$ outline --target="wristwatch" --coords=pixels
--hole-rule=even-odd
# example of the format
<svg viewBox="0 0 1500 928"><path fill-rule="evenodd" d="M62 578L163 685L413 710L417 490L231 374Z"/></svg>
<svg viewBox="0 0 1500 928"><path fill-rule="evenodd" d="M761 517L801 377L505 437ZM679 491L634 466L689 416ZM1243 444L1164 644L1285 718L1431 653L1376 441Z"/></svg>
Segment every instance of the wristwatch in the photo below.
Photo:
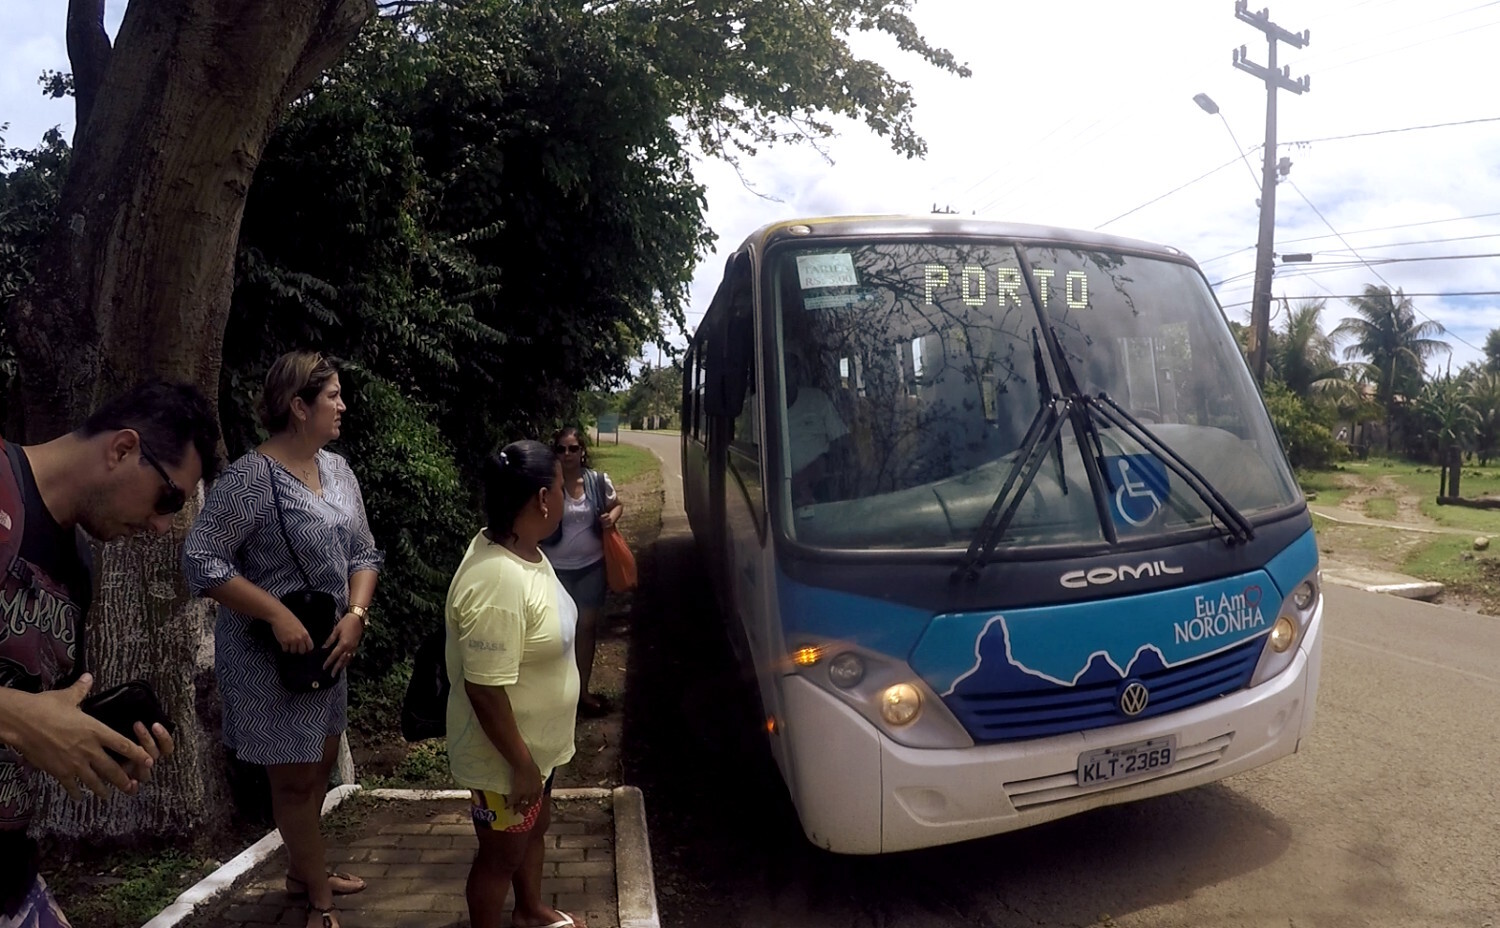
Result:
<svg viewBox="0 0 1500 928"><path fill-rule="evenodd" d="M362 625L367 626L369 621L368 614L368 608L365 606L351 603L348 607L347 611L354 614L361 619Z"/></svg>

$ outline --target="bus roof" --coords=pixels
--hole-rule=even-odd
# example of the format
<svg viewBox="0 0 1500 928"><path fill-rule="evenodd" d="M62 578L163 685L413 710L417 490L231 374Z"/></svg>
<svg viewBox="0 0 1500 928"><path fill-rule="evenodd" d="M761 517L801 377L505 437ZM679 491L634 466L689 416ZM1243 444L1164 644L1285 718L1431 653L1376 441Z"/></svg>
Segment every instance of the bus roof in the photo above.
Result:
<svg viewBox="0 0 1500 928"><path fill-rule="evenodd" d="M1175 247L1095 232L1040 225L980 220L941 214L926 215L886 215L818 217L781 220L765 225L746 238L737 251L753 245L763 249L774 242L790 239L805 242L824 237L900 237L913 235L1020 240L1089 246L1158 256L1178 261L1191 260L1185 253ZM800 225L811 232L795 234L790 230Z"/></svg>

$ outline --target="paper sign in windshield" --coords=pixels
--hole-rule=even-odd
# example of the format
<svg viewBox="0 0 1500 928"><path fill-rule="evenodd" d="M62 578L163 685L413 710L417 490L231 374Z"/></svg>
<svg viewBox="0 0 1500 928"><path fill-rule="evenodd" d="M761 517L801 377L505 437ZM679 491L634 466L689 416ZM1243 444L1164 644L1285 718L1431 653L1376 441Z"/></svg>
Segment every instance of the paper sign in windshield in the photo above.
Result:
<svg viewBox="0 0 1500 928"><path fill-rule="evenodd" d="M857 286L857 279L851 254L845 253L817 255L797 255L797 263L800 287L804 290L819 288Z"/></svg>
<svg viewBox="0 0 1500 928"><path fill-rule="evenodd" d="M877 305L882 302L881 291L864 290L852 292L812 295L806 296L803 301L804 307L809 310L826 310L861 309Z"/></svg>

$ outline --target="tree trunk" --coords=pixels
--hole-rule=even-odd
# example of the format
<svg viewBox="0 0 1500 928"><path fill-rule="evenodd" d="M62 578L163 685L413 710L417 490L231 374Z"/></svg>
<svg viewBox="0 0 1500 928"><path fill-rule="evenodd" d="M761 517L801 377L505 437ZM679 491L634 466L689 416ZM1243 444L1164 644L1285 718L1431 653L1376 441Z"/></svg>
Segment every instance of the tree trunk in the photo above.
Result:
<svg viewBox="0 0 1500 928"><path fill-rule="evenodd" d="M1454 497L1461 497L1460 480L1462 468L1462 455L1459 446L1455 444L1449 447L1447 457L1447 469L1450 475L1448 480L1447 495Z"/></svg>
<svg viewBox="0 0 1500 928"><path fill-rule="evenodd" d="M76 132L73 160L61 197L60 220L41 256L35 284L11 306L11 326L18 348L22 439L42 442L75 427L100 400L151 376L194 382L215 400L244 198L265 144L286 106L328 65L374 12L374 0L139 0L130 4L97 86L83 87L93 103ZM161 783L139 801L54 805L49 824L68 835L189 834L223 822L223 765L216 763L217 700L212 698L210 629L204 606L188 597L178 569L181 542L195 504L165 539L140 539L106 545L98 561L98 597L89 618L88 660L102 687L140 676L152 678L178 727L180 757L164 766ZM73 0L70 16L92 16L100 5L92 0ZM97 57L74 67L80 77L101 71ZM75 54L100 54L97 42L80 42Z"/></svg>

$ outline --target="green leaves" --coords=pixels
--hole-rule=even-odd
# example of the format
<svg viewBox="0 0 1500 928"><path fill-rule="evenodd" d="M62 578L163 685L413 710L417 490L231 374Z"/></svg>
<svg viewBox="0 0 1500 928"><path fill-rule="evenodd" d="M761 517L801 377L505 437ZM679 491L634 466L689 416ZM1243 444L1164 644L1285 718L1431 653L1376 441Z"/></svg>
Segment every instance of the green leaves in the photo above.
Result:
<svg viewBox="0 0 1500 928"><path fill-rule="evenodd" d="M965 77L971 72L947 51L930 45L909 18L910 0L826 0L817 4L796 0L626 0L595 6L598 17L649 58L667 93L677 99L687 128L704 151L733 160L739 152L754 153L759 145L785 141L815 141L834 134L827 116L836 115L859 120L909 158L925 155L926 145L912 129L913 100L909 85L893 78L880 63L859 57L848 44L852 33L878 31L892 37L901 50L915 54L937 68Z"/></svg>

